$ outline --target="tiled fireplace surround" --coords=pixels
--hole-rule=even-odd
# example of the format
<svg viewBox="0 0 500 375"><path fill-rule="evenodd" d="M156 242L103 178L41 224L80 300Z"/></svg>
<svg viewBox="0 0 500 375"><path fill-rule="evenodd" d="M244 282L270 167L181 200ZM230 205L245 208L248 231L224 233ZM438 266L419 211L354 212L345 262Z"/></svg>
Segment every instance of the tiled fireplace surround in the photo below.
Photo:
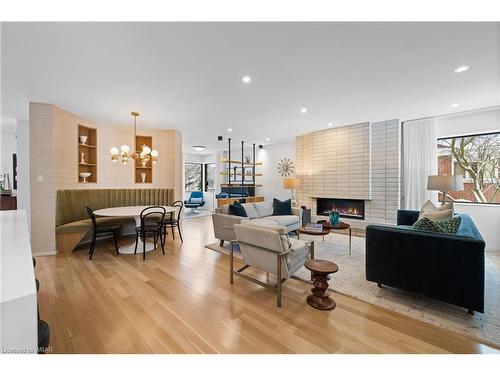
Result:
<svg viewBox="0 0 500 375"><path fill-rule="evenodd" d="M325 216L317 216L317 198L328 198L364 200L364 220L355 220L358 222L395 224L400 201L400 189L401 173L400 162L401 128L398 119L373 123L364 123L312 132L296 138L296 152L297 176L302 180L296 194L299 204L311 208L314 220L325 220Z"/></svg>

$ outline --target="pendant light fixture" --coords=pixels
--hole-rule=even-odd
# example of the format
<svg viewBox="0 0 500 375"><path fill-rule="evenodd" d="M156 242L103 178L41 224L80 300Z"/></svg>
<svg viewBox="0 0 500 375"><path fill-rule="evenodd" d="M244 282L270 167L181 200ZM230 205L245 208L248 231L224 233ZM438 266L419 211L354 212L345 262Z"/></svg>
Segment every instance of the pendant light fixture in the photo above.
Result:
<svg viewBox="0 0 500 375"><path fill-rule="evenodd" d="M153 163L157 163L158 151L156 150L151 150L151 148L145 145L142 145L140 150L130 153L130 148L127 144L123 144L119 150L117 147L113 147L110 149L111 157L112 162L117 162L120 158L123 164L128 164L129 158L132 157L135 161L140 161L144 168L150 159ZM136 139L137 118L140 114L137 112L130 112L134 120L134 139Z"/></svg>

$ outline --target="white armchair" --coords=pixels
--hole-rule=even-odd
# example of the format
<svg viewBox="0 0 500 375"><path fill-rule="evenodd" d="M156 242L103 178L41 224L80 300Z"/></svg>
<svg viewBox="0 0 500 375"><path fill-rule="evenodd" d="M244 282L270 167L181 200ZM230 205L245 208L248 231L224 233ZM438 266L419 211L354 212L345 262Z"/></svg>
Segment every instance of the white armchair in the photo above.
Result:
<svg viewBox="0 0 500 375"><path fill-rule="evenodd" d="M284 226L261 227L263 226L252 225L252 221L246 221L239 224L235 224L234 228L236 236L245 265L239 269L235 271L233 265L233 242L231 247L230 270L230 281L233 285L233 274L258 284L264 287L273 289L277 291L277 306L281 308L281 293L282 283L289 278L293 277L294 273L300 269L308 259L314 259L314 242L294 239L287 236L287 230ZM277 283L273 285L265 283L243 273L242 272L251 266L276 275Z"/></svg>

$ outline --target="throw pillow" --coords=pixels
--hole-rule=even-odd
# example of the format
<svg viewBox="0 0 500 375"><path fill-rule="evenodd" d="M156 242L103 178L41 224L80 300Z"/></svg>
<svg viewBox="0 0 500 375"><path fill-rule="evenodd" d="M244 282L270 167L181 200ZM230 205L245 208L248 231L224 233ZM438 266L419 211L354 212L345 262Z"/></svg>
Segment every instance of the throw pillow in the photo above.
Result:
<svg viewBox="0 0 500 375"><path fill-rule="evenodd" d="M461 217L459 216L455 216L451 218L444 220L437 220L433 222L438 225L441 229L443 233L454 235L457 234L459 228L461 223Z"/></svg>
<svg viewBox="0 0 500 375"><path fill-rule="evenodd" d="M244 208L249 219L253 219L258 217L257 212L255 208L253 203L245 203L241 205L244 207Z"/></svg>
<svg viewBox="0 0 500 375"><path fill-rule="evenodd" d="M454 235L456 234L461 223L461 216L456 216L450 219L442 220L438 220L434 221L430 219L425 217L419 220L414 224L413 223L412 229L432 232L449 234Z"/></svg>
<svg viewBox="0 0 500 375"><path fill-rule="evenodd" d="M190 198L189 201L191 203L201 203L203 202L203 198Z"/></svg>
<svg viewBox="0 0 500 375"><path fill-rule="evenodd" d="M243 217L247 217L247 214L244 207L238 202L234 202L234 204L230 204L229 207L229 214L232 215Z"/></svg>
<svg viewBox="0 0 500 375"><path fill-rule="evenodd" d="M279 216L286 215L292 215L291 203L291 199L290 199L283 201L277 200L279 199L274 198L273 201L273 215Z"/></svg>
<svg viewBox="0 0 500 375"><path fill-rule="evenodd" d="M263 202L258 202L254 203L254 206L256 210L258 218L259 217L271 216L273 213L273 207L272 202L266 201Z"/></svg>
<svg viewBox="0 0 500 375"><path fill-rule="evenodd" d="M433 220L439 220L451 218L453 215L453 202L449 202L442 206L436 207L429 199L422 207L420 211L419 218L427 217ZM447 212L444 214L441 212Z"/></svg>
<svg viewBox="0 0 500 375"><path fill-rule="evenodd" d="M419 218L428 218L435 221L438 220L443 220L452 218L453 214L453 212L450 208L449 210L438 211L430 212L425 212L419 215Z"/></svg>
<svg viewBox="0 0 500 375"><path fill-rule="evenodd" d="M441 230L439 226L435 224L435 222L430 219L426 217L425 217L421 219L420 219L411 226L412 229L416 230L432 232L441 233Z"/></svg>

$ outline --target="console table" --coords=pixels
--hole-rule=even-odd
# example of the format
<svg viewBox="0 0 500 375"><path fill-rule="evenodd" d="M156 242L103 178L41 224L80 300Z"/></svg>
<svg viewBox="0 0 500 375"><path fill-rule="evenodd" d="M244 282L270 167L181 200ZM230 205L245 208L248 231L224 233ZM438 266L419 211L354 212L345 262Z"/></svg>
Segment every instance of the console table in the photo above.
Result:
<svg viewBox="0 0 500 375"><path fill-rule="evenodd" d="M14 195L0 195L0 210L16 210L17 208L17 197Z"/></svg>

